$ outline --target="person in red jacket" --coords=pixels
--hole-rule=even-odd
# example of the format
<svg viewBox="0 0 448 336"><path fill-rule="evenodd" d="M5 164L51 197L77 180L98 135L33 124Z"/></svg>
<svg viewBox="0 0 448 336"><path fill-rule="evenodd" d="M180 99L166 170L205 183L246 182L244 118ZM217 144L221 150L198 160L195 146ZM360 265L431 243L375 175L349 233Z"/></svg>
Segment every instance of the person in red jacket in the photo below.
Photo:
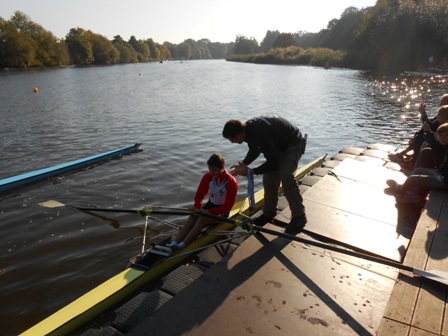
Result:
<svg viewBox="0 0 448 336"><path fill-rule="evenodd" d="M223 156L218 153L214 153L207 161L209 171L203 175L195 195L193 208L198 212L208 212L212 214L224 217L228 217L237 197L238 185L236 179L224 167L225 161ZM155 247L170 252L183 248L190 242L200 235L203 229L210 224L216 223L216 219L206 217L199 215L191 215L175 237L174 240L164 247L157 246ZM203 200L208 194L209 200L203 205Z"/></svg>

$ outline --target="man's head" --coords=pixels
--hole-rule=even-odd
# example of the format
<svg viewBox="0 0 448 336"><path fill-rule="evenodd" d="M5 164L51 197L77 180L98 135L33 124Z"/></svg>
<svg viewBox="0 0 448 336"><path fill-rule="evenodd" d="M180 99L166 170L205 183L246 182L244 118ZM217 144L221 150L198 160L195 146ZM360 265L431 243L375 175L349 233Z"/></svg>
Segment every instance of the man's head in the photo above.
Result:
<svg viewBox="0 0 448 336"><path fill-rule="evenodd" d="M246 127L245 123L244 123L239 120L230 120L228 121L227 121L223 129L222 133L223 137L229 140L230 142L235 143L241 144L245 139L245 127Z"/></svg>

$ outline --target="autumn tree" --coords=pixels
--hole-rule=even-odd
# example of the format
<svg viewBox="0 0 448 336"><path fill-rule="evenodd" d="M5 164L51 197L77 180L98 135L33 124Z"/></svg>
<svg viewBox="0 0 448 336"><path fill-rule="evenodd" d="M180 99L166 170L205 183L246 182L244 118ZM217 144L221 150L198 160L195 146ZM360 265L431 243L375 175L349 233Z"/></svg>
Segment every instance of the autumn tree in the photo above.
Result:
<svg viewBox="0 0 448 336"><path fill-rule="evenodd" d="M320 34L316 33L311 33L304 31L299 31L295 33L295 35L296 41L298 46L305 49L318 47L321 45L320 40Z"/></svg>
<svg viewBox="0 0 448 336"><path fill-rule="evenodd" d="M164 47L168 50L170 54L170 58L177 59L179 58L178 45L165 41L163 44Z"/></svg>
<svg viewBox="0 0 448 336"><path fill-rule="evenodd" d="M18 31L15 25L12 21L6 21L2 19L0 21L0 67L25 67L35 65L35 45L32 40L22 33Z"/></svg>
<svg viewBox="0 0 448 336"><path fill-rule="evenodd" d="M145 42L149 49L150 53L150 58L153 60L160 60L161 58L160 50L159 49L156 44L152 38L150 38L145 41Z"/></svg>
<svg viewBox="0 0 448 336"><path fill-rule="evenodd" d="M210 42L207 46L210 52L211 58L216 59L221 59L225 58L233 53L233 48L231 47L231 43Z"/></svg>
<svg viewBox="0 0 448 336"><path fill-rule="evenodd" d="M279 30L273 31L268 30L263 40L260 45L262 53L263 52L267 52L271 49L273 48L275 42L280 34Z"/></svg>
<svg viewBox="0 0 448 336"><path fill-rule="evenodd" d="M212 59L209 47L210 41L209 39L200 39L202 40L198 40L196 44L198 49L199 49L199 55L200 59Z"/></svg>
<svg viewBox="0 0 448 336"><path fill-rule="evenodd" d="M115 35L114 38L112 42L115 47L119 53L119 59L118 63L137 63L138 61L137 53L135 50L128 42L124 41L120 35Z"/></svg>
<svg viewBox="0 0 448 336"><path fill-rule="evenodd" d="M191 39L187 39L182 43L188 44L190 47L191 55L189 59L202 59L203 57L202 58L203 49L202 49L200 44L198 44L195 40Z"/></svg>
<svg viewBox="0 0 448 336"><path fill-rule="evenodd" d="M25 67L65 65L69 63L67 48L64 42L59 40L51 33L38 24L33 22L27 15L19 11L16 11L9 22L1 19L0 26L0 51L4 56L0 62L2 66Z"/></svg>
<svg viewBox="0 0 448 336"><path fill-rule="evenodd" d="M98 34L90 33L88 38L90 42L92 47L93 59L93 64L114 64L119 63L120 59L120 54L118 50L110 40L103 36Z"/></svg>
<svg viewBox="0 0 448 336"><path fill-rule="evenodd" d="M259 51L259 47L258 43L256 39L252 37L248 38L242 35L238 35L235 40L235 54L253 54L258 52Z"/></svg>
<svg viewBox="0 0 448 336"><path fill-rule="evenodd" d="M356 39L360 31L363 18L364 18L364 11L354 7L347 7L341 15L339 19L334 19L328 22L327 29L321 32L321 46L324 47L334 49L340 49L349 50L355 48Z"/></svg>
<svg viewBox="0 0 448 336"><path fill-rule="evenodd" d="M364 61L364 66L380 73L395 73L405 70L423 68L428 66L427 61L429 56L435 57L435 63L440 64L443 57L448 54L448 29L445 21L448 16L448 2L444 1L422 0L406 0L402 1L392 0L378 0L375 6L365 14L358 37L358 52L357 59Z"/></svg>
<svg viewBox="0 0 448 336"><path fill-rule="evenodd" d="M172 56L169 49L164 45L162 44L156 44L157 47L160 53L161 60L162 59L171 59L172 57Z"/></svg>
<svg viewBox="0 0 448 336"><path fill-rule="evenodd" d="M295 37L292 33L280 33L275 40L273 44L273 48L286 48L292 46L296 46L297 44Z"/></svg>
<svg viewBox="0 0 448 336"><path fill-rule="evenodd" d="M88 33L85 29L79 28L72 28L66 36L65 40L67 45L71 61L73 64L82 65L87 65L92 64L94 60L92 46L89 40Z"/></svg>
<svg viewBox="0 0 448 336"><path fill-rule="evenodd" d="M178 45L178 55L179 59L183 59L188 60L192 58L192 50L191 46L187 43L185 42L183 42Z"/></svg>
<svg viewBox="0 0 448 336"><path fill-rule="evenodd" d="M134 37L136 36L131 36L128 42L134 49L137 53L137 55L139 62L148 62L150 59L151 54L148 45L142 40L138 40Z"/></svg>

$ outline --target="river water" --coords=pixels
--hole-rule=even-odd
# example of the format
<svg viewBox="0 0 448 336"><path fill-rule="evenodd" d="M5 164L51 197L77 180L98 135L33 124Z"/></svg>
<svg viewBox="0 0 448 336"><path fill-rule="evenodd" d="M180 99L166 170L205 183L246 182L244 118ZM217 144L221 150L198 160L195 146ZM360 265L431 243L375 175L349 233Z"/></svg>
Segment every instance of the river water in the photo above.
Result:
<svg viewBox="0 0 448 336"><path fill-rule="evenodd" d="M246 64L214 61L176 62L19 71L7 70L0 71L0 178L6 177L140 143L142 151L75 172L0 194L0 280L1 294L0 329L3 335L15 335L31 326L123 269L130 258L141 251L142 241L134 238L143 235L144 219L137 215L116 213L105 216L95 216L73 209L70 205L131 209L152 205L181 207L190 206L199 180L206 169L206 160L215 151L223 153L228 167L244 157L248 146L232 144L221 137L222 126L229 119L245 120L258 115L277 114L290 120L309 136L307 151L300 164L305 164L325 153L332 155L345 146L363 147L373 143L384 143L402 147L419 126L417 106L422 100L427 102L429 115L434 115L441 96L448 86L444 79L426 77L373 80L361 72L352 70ZM157 222L152 222L151 238L155 241L174 232ZM39 205L53 199L68 206L50 208ZM240 179L240 199L246 193L245 181ZM183 219L165 215L164 220L177 223ZM261 187L259 177L255 187Z"/></svg>

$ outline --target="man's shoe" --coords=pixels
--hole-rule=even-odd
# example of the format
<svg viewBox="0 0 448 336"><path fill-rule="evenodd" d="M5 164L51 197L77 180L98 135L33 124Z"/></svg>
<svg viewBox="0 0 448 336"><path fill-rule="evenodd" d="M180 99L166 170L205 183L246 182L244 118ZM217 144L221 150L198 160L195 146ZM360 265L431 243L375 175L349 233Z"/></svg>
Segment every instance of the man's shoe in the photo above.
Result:
<svg viewBox="0 0 448 336"><path fill-rule="evenodd" d="M307 222L307 219L305 214L298 216L292 218L290 222L287 226L284 231L284 233L288 234L295 235L299 234L303 229Z"/></svg>
<svg viewBox="0 0 448 336"><path fill-rule="evenodd" d="M273 218L267 217L266 216L262 214L262 215L256 218L252 221L253 224L259 226L263 226L268 223L272 222Z"/></svg>

